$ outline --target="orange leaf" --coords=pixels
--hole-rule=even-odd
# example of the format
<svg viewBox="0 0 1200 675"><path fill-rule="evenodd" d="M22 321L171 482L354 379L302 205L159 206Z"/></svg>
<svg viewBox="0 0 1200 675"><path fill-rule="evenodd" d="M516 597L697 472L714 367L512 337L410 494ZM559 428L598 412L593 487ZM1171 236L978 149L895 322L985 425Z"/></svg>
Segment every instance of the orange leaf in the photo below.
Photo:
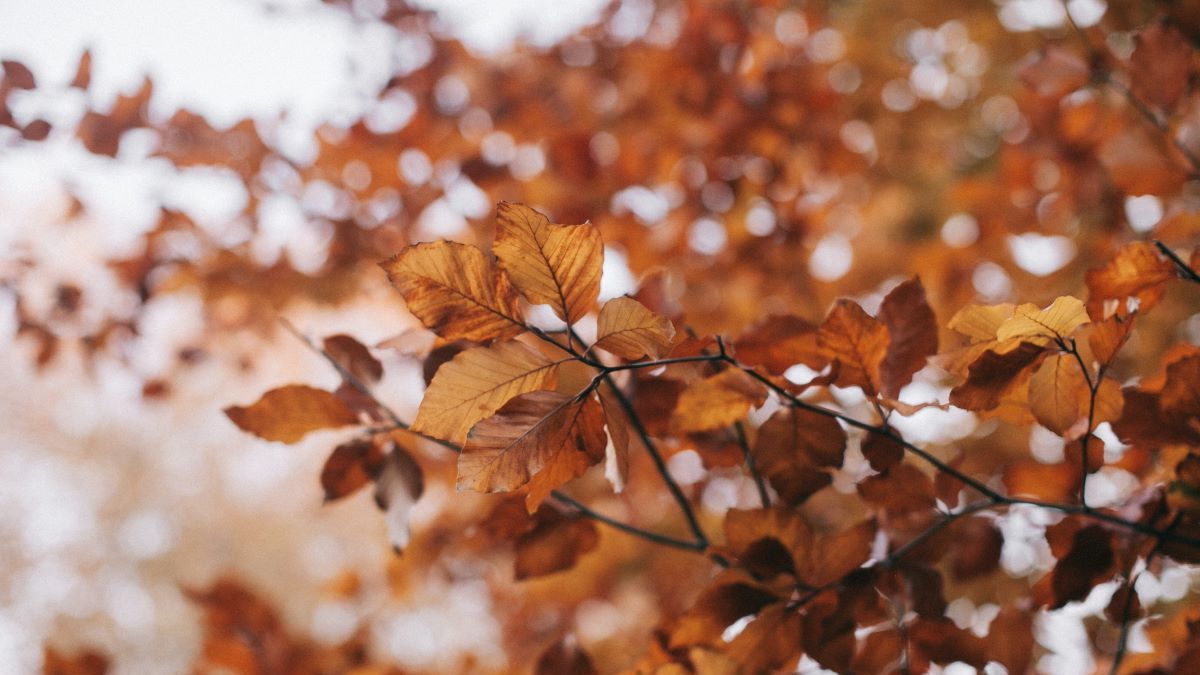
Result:
<svg viewBox="0 0 1200 675"><path fill-rule="evenodd" d="M378 446L369 439L356 439L337 446L325 462L320 477L320 481L323 488L326 502L345 497L371 482L383 469L384 457Z"/></svg>
<svg viewBox="0 0 1200 675"><path fill-rule="evenodd" d="M744 332L734 343L734 350L740 363L751 366L763 366L769 372L776 375L783 374L788 368L799 363L815 368L822 368L828 360L819 348L817 338L817 327L804 319L791 315L771 315Z"/></svg>
<svg viewBox="0 0 1200 675"><path fill-rule="evenodd" d="M758 469L776 490L784 501L790 504L798 504L831 482L831 476L822 468L838 468L842 464L847 438L845 432L833 418L798 408L789 408L777 412L759 428L754 447L754 457Z"/></svg>
<svg viewBox="0 0 1200 675"><path fill-rule="evenodd" d="M487 492L510 491L529 483L527 507L532 513L550 491L577 477L603 457L605 442L602 411L599 404L591 397L580 399L553 391L535 391L518 396L507 403L494 415L476 424L471 430L458 461L458 488Z"/></svg>
<svg viewBox="0 0 1200 675"><path fill-rule="evenodd" d="M539 520L534 528L520 537L515 543L516 557L514 568L516 580L521 580L550 574L571 568L580 557L595 548L599 541L599 536L593 521L579 517L562 515L556 511L542 511L548 514L543 516L539 512Z"/></svg>
<svg viewBox="0 0 1200 675"><path fill-rule="evenodd" d="M440 241L410 246L391 258L380 263L392 284L400 291L410 312L428 328L447 340L462 339L480 341L513 337L524 330L523 320L518 306L516 293L505 273L494 268L485 254L475 247L455 242Z"/></svg>
<svg viewBox="0 0 1200 675"><path fill-rule="evenodd" d="M600 310L597 323L597 337L596 346L626 359L632 360L647 356L658 359L670 351L676 330L669 320L656 314L634 299L627 297L619 297L608 301Z"/></svg>
<svg viewBox="0 0 1200 675"><path fill-rule="evenodd" d="M882 301L878 317L887 328L890 339L881 368L882 385L881 392L890 397L898 396L900 389L911 381L913 375L924 367L928 358L938 352L938 327L936 318L926 299L925 290L918 277L914 277L895 287Z"/></svg>
<svg viewBox="0 0 1200 675"><path fill-rule="evenodd" d="M890 342L887 326L870 316L855 302L843 299L838 301L820 327L818 339L820 347L827 357L840 363L840 368L836 384L843 387L858 386L870 397L881 391L881 366Z"/></svg>
<svg viewBox="0 0 1200 675"><path fill-rule="evenodd" d="M381 362L372 355L367 347L351 336L342 334L327 337L323 340L322 349L331 359L364 384L372 384L378 382L383 374L383 367Z"/></svg>
<svg viewBox="0 0 1200 675"><path fill-rule="evenodd" d="M313 431L355 424L359 421L354 412L332 393L304 385L289 385L266 392L258 401L247 407L232 406L223 411L242 430L268 440L293 443Z"/></svg>
<svg viewBox="0 0 1200 675"><path fill-rule="evenodd" d="M1134 37L1135 47L1130 57L1131 77L1130 84L1133 91L1142 100L1150 102L1169 113L1188 90L1193 50L1179 29L1165 21L1160 20L1141 29Z"/></svg>
<svg viewBox="0 0 1200 675"><path fill-rule="evenodd" d="M556 366L562 361L552 361L544 355L519 342L504 342L485 347L477 347L461 352L438 369L424 396L411 429L460 445L476 422L490 416L509 400L523 393L553 387L556 381Z"/></svg>
<svg viewBox="0 0 1200 675"><path fill-rule="evenodd" d="M497 236L492 249L501 266L507 271L515 285L532 304L549 304L558 316L571 325L594 307L599 290L603 260L603 245L598 229L590 224L574 225L552 225L544 215L524 205L501 202L497 208Z"/></svg>
<svg viewBox="0 0 1200 675"><path fill-rule="evenodd" d="M1117 300L1116 313L1120 316L1127 315L1126 304L1127 298L1135 298L1139 301L1138 312L1144 312L1156 305L1163 295L1166 283L1177 276L1173 264L1161 255L1154 244L1147 242L1134 242L1124 246L1104 267L1090 270L1086 273L1086 281L1089 291L1088 312L1095 316L1107 316L1104 307L1107 301Z"/></svg>
<svg viewBox="0 0 1200 675"><path fill-rule="evenodd" d="M723 428L744 417L752 407L760 405L766 400L766 388L741 370L731 368L711 377L692 383L680 396L673 413L673 420L677 428L684 432L704 432Z"/></svg>
<svg viewBox="0 0 1200 675"><path fill-rule="evenodd" d="M1006 393L1013 384L1020 381L1021 376L1045 354L1044 348L1032 343L1021 343L1019 347L1006 353L1000 354L991 350L986 351L970 365L967 380L953 389L950 393L949 402L954 406L975 411L985 411L994 409L1000 404Z"/></svg>

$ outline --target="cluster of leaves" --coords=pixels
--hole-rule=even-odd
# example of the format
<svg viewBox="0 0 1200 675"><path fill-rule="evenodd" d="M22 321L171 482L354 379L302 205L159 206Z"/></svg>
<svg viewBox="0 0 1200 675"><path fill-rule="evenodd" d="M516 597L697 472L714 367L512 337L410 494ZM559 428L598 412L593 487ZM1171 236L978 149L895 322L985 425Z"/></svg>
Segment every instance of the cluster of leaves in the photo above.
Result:
<svg viewBox="0 0 1200 675"><path fill-rule="evenodd" d="M295 441L312 430L356 423L378 426L332 453L321 479L332 499L375 479L378 495L403 494L388 507L395 547L408 543L405 511L420 494L419 466L396 439L426 439L457 453L457 488L521 494L528 516L504 500L487 519L487 529L515 541L518 580L565 570L598 544L593 519L662 545L697 551L723 568L686 613L665 627L661 648L642 665L665 672L680 665L706 672L763 672L793 664L804 654L835 672L924 671L930 663L1002 664L1011 672L1024 672L1031 664L1033 611L1085 599L1098 583L1120 580L1109 615L1121 627L1136 618L1131 571L1162 556L1184 563L1200 562L1200 453L1184 456L1169 487L1151 483L1114 509L1087 504L1087 477L1107 465L1096 427L1108 422L1132 449L1113 465L1139 473L1151 465L1145 455L1167 446L1196 445L1194 422L1200 413L1187 379L1200 361L1194 347L1169 357L1161 383L1123 388L1106 374L1141 314L1151 309L1183 261L1162 256L1153 244L1133 243L1088 278L1090 304L1065 295L1048 305L971 305L960 310L947 324L970 341L939 352L938 323L917 277L899 284L884 297L876 317L851 300L838 301L818 325L796 315L771 315L733 340L688 335L657 304L651 287L596 307L604 251L594 225L558 225L526 206L500 203L491 257L474 246L442 241L412 245L381 264L413 313L444 345L415 420L407 425L371 394L363 383L379 377L379 365L363 346L339 335L320 350L344 376L338 393L294 385L273 390L251 406L226 412L244 430L272 440ZM931 358L962 382L950 390L950 404L1018 425L1037 421L1067 445L1061 464L1016 460L1002 466L1002 487L968 469L963 455L944 457L910 443L888 421L942 403L906 403L896 397ZM995 515L1020 504L1067 515L1045 533L1058 564L1025 594L1005 600L985 640L947 619L945 585L998 575L1003 539ZM560 490L602 460L615 490L625 486L632 452L646 452L684 516L691 539L611 520ZM667 469L666 456L693 448L710 468L740 464L757 485L761 508L731 510L725 515L723 544L711 542L689 498ZM835 514L810 510L814 497L831 492L832 472L844 467L851 432L871 469ZM831 388L859 390L872 418L855 417L831 395ZM529 325L528 305L548 305L564 327L553 332ZM816 375L801 384L782 376L794 364L805 364ZM780 409L757 425L749 416L770 398ZM595 339L589 343L576 331L594 311ZM378 449L381 436L392 448L386 456ZM731 639L731 625L751 617Z"/></svg>
<svg viewBox="0 0 1200 675"><path fill-rule="evenodd" d="M343 334L313 344L343 378L336 392L292 384L227 413L238 426L267 439L291 443L318 429L358 426L363 432L332 451L320 478L329 501L373 485L394 545L424 563L464 531L477 554L514 547L516 577L542 578L610 552L606 525L723 568L707 586L662 593L665 619L640 665L646 671L752 672L793 663L803 653L834 671L918 671L928 663L997 661L1020 673L1030 665L1035 613L1086 597L1097 584L1119 582L1104 626L1091 625L1100 658L1129 671L1194 671L1195 605L1140 607L1130 588L1140 571L1197 562L1196 350L1175 343L1195 309L1194 294L1166 289L1178 277L1197 282L1196 265L1172 252L1194 245L1200 226L1195 198L1200 112L1195 45L1200 18L1187 2L1111 3L1100 25L1060 32L1009 34L987 4L955 8L949 31L943 3L786 3L659 2L636 40L622 33L615 4L596 25L552 48L486 59L437 34L430 16L394 1L361 20L382 22L430 53L426 61L398 69L377 97L415 101L415 113L399 130L379 130L367 121L318 130L316 158L299 163L274 145L272 124L245 120L222 130L189 110L153 120L151 82L63 129L21 115L20 97L38 85L28 68L5 61L0 108L5 143L29 145L73 138L95 156L119 159L126 132L148 129L158 141L152 153L182 169L219 166L239 178L250 196L241 218L253 233L261 201L279 193L304 203L305 217L331 231L328 259L318 271L256 261L249 242L228 247L182 213L166 208L138 251L108 264L117 280L142 302L185 288L204 296L212 331L276 323L262 308L304 298L337 303L380 285L373 261L403 249L383 266L412 312L437 338L392 341L423 366L429 390L410 425L371 393L384 371L378 352ZM127 316L90 322L93 289L63 278L48 301L25 290L20 277L37 259L4 270L0 285L15 290L20 334L37 341L38 363L47 364L72 335L91 351L119 354L137 324ZM973 437L921 448L888 422L948 404L902 398L901 390L927 362L953 404L990 422ZM1056 566L1041 579L1014 579L998 567L1004 513L1031 506L1064 515L1044 536ZM485 502L487 514L411 535L408 511L445 467L430 443L455 452L452 482L470 491L516 493ZM721 524L666 469L674 454L696 451L711 474L747 476L763 508L732 510ZM968 61L973 48L995 65L964 84L967 98L884 106L888 91L933 57ZM467 243L425 242L430 214L474 187L502 205L489 253ZM1011 252L1013 236L1069 238L1075 258L1054 272L1031 274ZM596 306L603 248L598 232L644 278L638 294ZM955 596L1002 607L984 639L948 621L944 605ZM854 266L834 282L808 271L826 237L851 239ZM1140 486L1119 503L1093 507L1086 486L1103 469L1128 472ZM1161 208L1155 243L1132 241L1125 200L1150 196ZM570 637L534 635L551 673L587 663ZM1027 435L1034 422L1063 439L1060 462L1030 457ZM896 55L895 44L951 39L957 32L971 37L956 53ZM939 239L937 225L956 212L970 214L978 236L966 243ZM1124 655L1126 628L1142 618L1156 652ZM983 294L1033 303L977 305L981 272L1008 284ZM548 305L565 329L533 327L527 305ZM723 248L694 247L696 224L719 225ZM87 92L91 59L86 53L69 87ZM649 215L626 204L630 192L666 206ZM1127 449L1105 448L1098 428L1107 423ZM516 202L533 203L560 221L595 223L561 227ZM461 231L463 241L490 242L490 226ZM300 198L318 186L332 195L325 208ZM659 508L663 494L683 515L674 523ZM837 43L843 55L827 58L808 46ZM783 376L798 363L812 376L800 383ZM542 171L519 167L521 153L536 155ZM147 396L170 391L166 381L147 381ZM331 3L367 13L382 3ZM86 216L82 201L64 219ZM465 104L444 93L467 89ZM664 490L638 478L659 475Z"/></svg>

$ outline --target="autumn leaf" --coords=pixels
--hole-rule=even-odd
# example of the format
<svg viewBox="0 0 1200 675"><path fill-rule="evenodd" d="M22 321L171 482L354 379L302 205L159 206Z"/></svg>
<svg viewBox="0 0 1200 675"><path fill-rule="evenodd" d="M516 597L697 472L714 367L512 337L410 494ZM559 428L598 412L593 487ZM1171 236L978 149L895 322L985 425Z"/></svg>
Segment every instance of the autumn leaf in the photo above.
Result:
<svg viewBox="0 0 1200 675"><path fill-rule="evenodd" d="M821 325L818 337L819 346L829 359L835 359L841 364L837 384L842 387L859 386L870 397L881 391L881 367L891 340L886 325L867 314L858 304L848 300L839 300Z"/></svg>
<svg viewBox="0 0 1200 675"><path fill-rule="evenodd" d="M549 304L558 316L569 324L575 323L594 306L599 291L603 259L603 245L598 229L590 224L576 225L552 225L544 215L524 205L501 202L497 209L497 236L492 249L501 266L507 271L515 285L532 304Z"/></svg>
<svg viewBox="0 0 1200 675"><path fill-rule="evenodd" d="M947 327L971 338L975 342L993 341L1002 325L1012 316L1016 306L1008 303L996 305L968 305L959 310L949 322Z"/></svg>
<svg viewBox="0 0 1200 675"><path fill-rule="evenodd" d="M509 400L524 393L553 387L556 381L556 367L562 361L555 361L519 342L504 342L485 347L476 347L462 352L440 367L425 394L411 429L454 443L461 444L475 423L492 415Z"/></svg>
<svg viewBox="0 0 1200 675"><path fill-rule="evenodd" d="M898 285L887 294L881 304L878 319L886 326L890 339L881 367L881 393L890 397L897 397L901 389L911 381L913 375L924 367L928 358L938 352L938 327L935 315L926 300L925 290L918 277L914 277Z"/></svg>
<svg viewBox="0 0 1200 675"><path fill-rule="evenodd" d="M1055 354L1046 358L1032 376L1029 383L1029 406L1038 422L1055 433L1069 440L1077 438L1090 431L1086 427L1091 391L1080 366L1070 354Z"/></svg>
<svg viewBox="0 0 1200 675"><path fill-rule="evenodd" d="M1188 90L1193 57L1193 49L1179 29L1165 21L1157 21L1141 29L1134 37L1134 50L1130 57L1130 65L1136 76L1130 79L1134 94L1169 112L1179 101Z"/></svg>
<svg viewBox="0 0 1200 675"><path fill-rule="evenodd" d="M864 564L869 558L876 527L872 521L864 521L838 532L815 534L800 514L784 507L773 507L768 509L746 510L732 509L726 513L725 530L729 547L737 556L746 556L762 550L759 542L769 539L777 541L792 558L797 579L813 587L818 587L837 580Z"/></svg>
<svg viewBox="0 0 1200 675"><path fill-rule="evenodd" d="M389 540L394 550L398 553L403 551L410 544L411 536L409 524L409 513L424 491L424 480L421 468L407 451L397 445L393 444L376 481L375 500L380 509L384 511Z"/></svg>
<svg viewBox="0 0 1200 675"><path fill-rule="evenodd" d="M519 537L515 543L516 555L514 566L515 578L519 580L542 576L569 569L574 566L578 558L594 549L599 542L599 536L593 521L581 517L562 515L556 511L543 509L534 528Z"/></svg>
<svg viewBox="0 0 1200 675"><path fill-rule="evenodd" d="M598 392L604 414L606 428L611 442L606 449L606 462L605 475L613 485L615 493L622 492L628 480L631 444L635 436L628 413L617 397L617 392L610 383L605 382L600 385Z"/></svg>
<svg viewBox="0 0 1200 675"><path fill-rule="evenodd" d="M588 468L602 459L606 442L603 427L603 414L599 404L591 397L580 398L550 391L533 391L510 400L494 415L481 421L472 428L458 460L458 488L486 492L511 491L529 483L527 506L532 513L552 490L579 476Z"/></svg>
<svg viewBox="0 0 1200 675"><path fill-rule="evenodd" d="M339 499L349 495L373 481L383 469L385 457L377 444L368 439L356 439L337 446L327 459L321 471L320 481L323 488L326 502Z"/></svg>
<svg viewBox="0 0 1200 675"><path fill-rule="evenodd" d="M1044 344L1055 339L1065 339L1077 328L1090 320L1083 304L1080 300L1071 296L1058 297L1048 308L1040 309L1034 304L1024 304L1016 307L1012 316L1001 324L996 333L996 339L1000 341L1018 341Z"/></svg>
<svg viewBox="0 0 1200 675"><path fill-rule="evenodd" d="M794 407L778 411L759 427L753 450L756 466L787 504L798 504L823 487L831 483L831 475L823 469L839 468L842 464L847 440L845 432L834 418Z"/></svg>
<svg viewBox="0 0 1200 675"><path fill-rule="evenodd" d="M383 374L383 367L381 362L372 355L367 347L351 336L342 334L326 337L322 343L323 351L336 363L348 373L359 381L365 384L373 384L379 381Z"/></svg>
<svg viewBox="0 0 1200 675"><path fill-rule="evenodd" d="M826 356L818 346L818 327L795 315L770 315L745 331L733 344L733 349L740 363L752 366L762 366L772 374L781 375L790 367L799 363L815 368L822 368L827 362Z"/></svg>
<svg viewBox="0 0 1200 675"><path fill-rule="evenodd" d="M739 369L728 369L718 374L692 384L681 394L671 417L678 429L684 432L704 432L723 428L744 417L752 407L762 405L766 398L766 390L764 386Z"/></svg>
<svg viewBox="0 0 1200 675"><path fill-rule="evenodd" d="M636 300L628 297L619 297L608 301L600 310L597 322L597 338L595 346L604 349L625 359L632 360L647 356L658 359L670 351L676 330L669 320L652 312Z"/></svg>
<svg viewBox="0 0 1200 675"><path fill-rule="evenodd" d="M1022 376L1027 374L1027 369L1037 363L1046 353L1042 347L1032 343L1022 343L1015 349L1003 354L990 350L986 351L970 366L966 381L951 390L949 400L952 405L974 411L987 411L996 408L1010 388L1021 381Z"/></svg>
<svg viewBox="0 0 1200 675"><path fill-rule="evenodd" d="M752 621L729 643L726 653L736 661L745 673L764 673L792 664L799 656L801 651L803 622L800 615L783 602L776 602L760 610Z"/></svg>
<svg viewBox="0 0 1200 675"><path fill-rule="evenodd" d="M525 329L516 292L505 272L494 268L485 254L475 247L455 242L440 241L413 245L380 264L391 282L403 296L410 312L428 328L447 340L461 339L477 341L511 338Z"/></svg>
<svg viewBox="0 0 1200 675"><path fill-rule="evenodd" d="M753 614L765 606L777 600L778 596L745 575L732 569L720 574L700 596L689 611L681 617L670 637L670 645L674 648L691 645L717 645L727 627L742 617Z"/></svg>
<svg viewBox="0 0 1200 675"><path fill-rule="evenodd" d="M588 656L579 646L573 636L569 635L549 647L540 657L534 670L534 675L596 675L597 672Z"/></svg>
<svg viewBox="0 0 1200 675"><path fill-rule="evenodd" d="M1168 260L1161 256L1154 244L1147 242L1133 242L1121 248L1116 255L1101 268L1089 270L1085 276L1089 292L1087 311L1094 316L1106 316L1115 312L1105 312L1105 305L1112 300L1119 317L1127 315L1126 302L1128 298L1136 298L1138 311L1143 314L1157 304L1164 294L1166 283L1176 277L1174 265Z"/></svg>
<svg viewBox="0 0 1200 675"><path fill-rule="evenodd" d="M268 440L294 444L310 432L359 423L354 412L332 393L304 385L289 385L268 391L257 401L248 407L232 406L224 410L227 417L242 430Z"/></svg>

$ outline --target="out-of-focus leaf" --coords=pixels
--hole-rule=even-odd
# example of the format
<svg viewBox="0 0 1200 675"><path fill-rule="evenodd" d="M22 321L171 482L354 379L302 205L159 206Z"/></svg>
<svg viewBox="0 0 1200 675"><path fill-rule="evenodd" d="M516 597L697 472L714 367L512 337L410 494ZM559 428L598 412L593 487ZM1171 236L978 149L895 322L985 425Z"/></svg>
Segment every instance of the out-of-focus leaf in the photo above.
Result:
<svg viewBox="0 0 1200 675"><path fill-rule="evenodd" d="M1192 63L1193 49L1179 29L1165 21L1156 21L1142 28L1134 37L1134 49L1130 59L1132 75L1130 83L1135 95L1169 112L1180 100L1188 90Z"/></svg>
<svg viewBox="0 0 1200 675"><path fill-rule="evenodd" d="M820 328L818 338L820 348L829 359L839 361L840 368L836 384L843 387L858 386L870 397L882 391L881 366L891 342L886 325L867 314L857 303L845 299L837 301Z"/></svg>
<svg viewBox="0 0 1200 675"><path fill-rule="evenodd" d="M746 365L763 367L772 374L781 375L790 367L799 363L815 368L822 368L828 360L818 345L817 326L795 315L770 315L745 331L732 345L738 361Z"/></svg>
<svg viewBox="0 0 1200 675"><path fill-rule="evenodd" d="M461 339L479 341L513 337L525 330L516 291L505 272L495 268L485 254L475 247L455 242L439 241L409 246L400 253L380 263L391 282L403 296L410 312L428 328L447 340Z"/></svg>
<svg viewBox="0 0 1200 675"><path fill-rule="evenodd" d="M914 277L897 286L884 297L877 317L887 328L890 339L881 367L882 393L890 397L898 396L901 388L911 382L913 375L924 367L928 358L938 352L938 327L936 318L926 299L925 290L919 278Z"/></svg>
<svg viewBox="0 0 1200 675"><path fill-rule="evenodd" d="M1086 61L1077 55L1057 46L1049 46L1026 58L1019 68L1019 79L1039 96L1050 98L1061 97L1085 85L1090 78L1090 70Z"/></svg>
<svg viewBox="0 0 1200 675"><path fill-rule="evenodd" d="M803 620L797 611L788 609L786 602L776 602L760 610L755 618L727 645L726 654L734 659L745 673L763 673L794 664L801 653Z"/></svg>
<svg viewBox="0 0 1200 675"><path fill-rule="evenodd" d="M601 406L591 397L581 399L552 391L533 391L510 400L494 415L481 421L472 428L458 460L458 488L485 492L511 491L529 483L528 509L532 512L556 488L580 475L603 457L605 441Z"/></svg>
<svg viewBox="0 0 1200 675"><path fill-rule="evenodd" d="M603 245L598 229L590 224L574 225L554 225L542 214L524 205L501 202L497 210L497 233L493 252L516 286L532 304L549 304L558 316L569 324L576 322L594 306L599 291L603 259Z"/></svg>
<svg viewBox="0 0 1200 675"><path fill-rule="evenodd" d="M339 499L351 494L375 479L383 469L385 457L378 445L369 439L356 439L337 446L325 462L320 477L320 481L323 488L326 502Z"/></svg>
<svg viewBox="0 0 1200 675"><path fill-rule="evenodd" d="M477 422L492 415L505 403L520 394L553 387L556 381L556 367L558 363L519 342L504 342L485 347L477 347L462 352L440 367L427 390L411 429L460 445Z"/></svg>
<svg viewBox="0 0 1200 675"><path fill-rule="evenodd" d="M372 355L367 347L351 336L343 334L338 334L324 338L322 345L324 351L328 356L361 382L367 384L373 384L379 381L383 374L383 367L381 362Z"/></svg>
<svg viewBox="0 0 1200 675"><path fill-rule="evenodd" d="M643 357L658 358L669 352L675 335L675 329L669 320L652 312L636 300L628 297L619 297L608 301L600 310L598 318L596 346L629 360Z"/></svg>
<svg viewBox="0 0 1200 675"><path fill-rule="evenodd" d="M543 509L539 514L538 523L533 529L520 537L516 542L515 578L521 580L550 574L572 568L579 557L593 550L599 542L599 536L593 521L575 516L566 516L552 510Z"/></svg>
<svg viewBox="0 0 1200 675"><path fill-rule="evenodd" d="M1115 256L1102 267L1087 271L1086 280L1089 291L1087 310L1093 316L1102 317L1108 314L1104 310L1107 301L1114 301L1118 316L1123 316L1127 313L1125 306L1129 297L1138 300L1138 312L1144 313L1156 305L1163 296L1166 283L1176 277L1174 265L1161 255L1154 244L1147 242L1132 242L1122 247Z"/></svg>
<svg viewBox="0 0 1200 675"><path fill-rule="evenodd" d="M711 377L691 384L680 396L672 416L678 429L685 432L704 432L723 428L744 417L752 407L762 405L766 398L766 390L764 386L739 369L731 368Z"/></svg>
<svg viewBox="0 0 1200 675"><path fill-rule="evenodd" d="M597 672L587 654L582 650L573 636L568 635L551 645L539 658L534 670L535 675L596 675Z"/></svg>
<svg viewBox="0 0 1200 675"><path fill-rule="evenodd" d="M832 481L830 474L822 469L839 468L842 463L847 440L845 432L833 418L794 407L778 411L759 428L753 449L753 454L757 468L776 490L784 501L796 505Z"/></svg>
<svg viewBox="0 0 1200 675"><path fill-rule="evenodd" d="M239 428L267 440L294 443L313 431L355 424L359 421L354 412L332 393L304 385L290 385L267 391L259 400L247 407L231 406L223 411Z"/></svg>
<svg viewBox="0 0 1200 675"><path fill-rule="evenodd" d="M410 511L424 491L424 478L421 468L407 451L393 444L391 451L384 461L383 467L376 481L375 500L380 509L384 510L389 539L394 550L399 554L407 547L411 539L409 520Z"/></svg>
<svg viewBox="0 0 1200 675"><path fill-rule="evenodd" d="M731 570L721 573L700 596L689 611L681 617L670 636L671 648L693 645L719 645L723 633L732 624L740 618L757 613L762 608L778 600L778 596L747 577L742 573Z"/></svg>
<svg viewBox="0 0 1200 675"><path fill-rule="evenodd" d="M104 675L108 672L110 663L109 658L98 652L90 650L84 650L68 656L51 647L46 646L43 653L43 660L42 675Z"/></svg>

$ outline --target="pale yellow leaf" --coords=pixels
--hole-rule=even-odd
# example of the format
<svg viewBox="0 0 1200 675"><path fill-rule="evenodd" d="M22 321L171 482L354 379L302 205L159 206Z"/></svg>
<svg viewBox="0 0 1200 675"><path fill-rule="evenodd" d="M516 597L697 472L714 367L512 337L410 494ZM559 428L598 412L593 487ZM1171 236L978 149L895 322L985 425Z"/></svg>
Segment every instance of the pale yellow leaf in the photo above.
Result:
<svg viewBox="0 0 1200 675"><path fill-rule="evenodd" d="M1015 306L1009 303L988 306L980 305L969 305L960 309L948 323L949 328L969 337L976 342L994 340L1001 325L1012 316Z"/></svg>
<svg viewBox="0 0 1200 675"><path fill-rule="evenodd" d="M524 330L517 294L506 274L494 267L488 257L475 247L455 242L440 241L410 246L391 258L380 263L392 284L400 291L410 312L428 328L447 340L461 339L479 341L513 337Z"/></svg>
<svg viewBox="0 0 1200 675"><path fill-rule="evenodd" d="M601 309L598 317L596 346L629 360L645 357L659 358L670 350L675 333L674 327L668 319L656 314L631 297L619 297L608 301Z"/></svg>
<svg viewBox="0 0 1200 675"><path fill-rule="evenodd" d="M549 304L557 315L569 324L578 320L594 306L599 291L603 260L603 244L598 229L590 224L574 225L553 224L542 214L525 205L500 202L497 211L497 235L492 249L500 264L508 273L516 286L532 304Z"/></svg>
<svg viewBox="0 0 1200 675"><path fill-rule="evenodd" d="M1078 327L1089 322L1088 314L1082 301L1072 296L1061 296L1045 309L1040 309L1034 304L1022 304L1014 310L1013 316L1005 321L996 332L996 339L1003 341L1016 339L1044 344L1056 338L1066 338Z"/></svg>
<svg viewBox="0 0 1200 675"><path fill-rule="evenodd" d="M453 443L462 443L471 427L477 422L490 416L513 397L532 391L551 388L556 384L556 366L563 361L555 361L519 342L503 342L488 346L469 349L457 355L438 369L424 396L412 429Z"/></svg>

